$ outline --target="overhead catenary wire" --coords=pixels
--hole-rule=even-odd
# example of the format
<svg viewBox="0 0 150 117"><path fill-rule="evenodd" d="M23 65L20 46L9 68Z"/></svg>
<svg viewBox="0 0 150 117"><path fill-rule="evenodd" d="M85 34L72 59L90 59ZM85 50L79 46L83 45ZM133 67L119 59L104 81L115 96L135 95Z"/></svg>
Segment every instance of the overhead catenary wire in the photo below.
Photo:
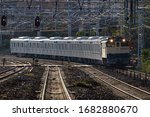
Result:
<svg viewBox="0 0 150 117"><path fill-rule="evenodd" d="M27 5L29 9L31 8L32 4L32 0L26 0Z"/></svg>
<svg viewBox="0 0 150 117"><path fill-rule="evenodd" d="M56 16L58 7L58 1L60 0L55 0L55 10L53 16L53 18Z"/></svg>
<svg viewBox="0 0 150 117"><path fill-rule="evenodd" d="M81 0L78 0L79 9L82 10L84 4L84 0L82 0L82 2L79 1Z"/></svg>

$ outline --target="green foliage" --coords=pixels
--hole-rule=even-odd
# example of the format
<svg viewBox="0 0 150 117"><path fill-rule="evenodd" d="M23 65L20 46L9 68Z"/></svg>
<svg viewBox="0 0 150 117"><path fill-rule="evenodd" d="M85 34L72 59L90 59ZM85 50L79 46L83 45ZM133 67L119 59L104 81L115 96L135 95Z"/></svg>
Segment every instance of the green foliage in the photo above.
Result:
<svg viewBox="0 0 150 117"><path fill-rule="evenodd" d="M93 30L91 31L90 32L90 36L96 36L96 32Z"/></svg>
<svg viewBox="0 0 150 117"><path fill-rule="evenodd" d="M34 77L34 74L32 73L28 73L26 74L25 75L25 76L30 77Z"/></svg>
<svg viewBox="0 0 150 117"><path fill-rule="evenodd" d="M84 82L76 82L74 85L78 87L88 88L92 88L92 85L88 83Z"/></svg>
<svg viewBox="0 0 150 117"><path fill-rule="evenodd" d="M77 37L84 36L85 36L85 32L83 31L79 31L81 32L77 32L76 35Z"/></svg>
<svg viewBox="0 0 150 117"><path fill-rule="evenodd" d="M112 34L112 36L116 36L120 35L120 31L119 30L115 30L113 27L111 32Z"/></svg>
<svg viewBox="0 0 150 117"><path fill-rule="evenodd" d="M150 73L150 49L144 49L142 53L142 71L148 73Z"/></svg>
<svg viewBox="0 0 150 117"><path fill-rule="evenodd" d="M142 58L144 62L149 59L150 59L150 50L146 49L144 49L142 53Z"/></svg>
<svg viewBox="0 0 150 117"><path fill-rule="evenodd" d="M150 73L150 60L146 60L148 61L142 63L142 71L148 73Z"/></svg>
<svg viewBox="0 0 150 117"><path fill-rule="evenodd" d="M84 36L96 36L96 31L92 30L88 32L82 31L77 32L76 35L77 37Z"/></svg>

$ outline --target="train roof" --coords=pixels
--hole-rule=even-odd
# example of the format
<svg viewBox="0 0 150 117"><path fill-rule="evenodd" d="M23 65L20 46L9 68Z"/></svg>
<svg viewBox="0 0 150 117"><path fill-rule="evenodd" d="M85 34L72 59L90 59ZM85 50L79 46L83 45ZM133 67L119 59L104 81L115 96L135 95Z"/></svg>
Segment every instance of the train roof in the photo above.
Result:
<svg viewBox="0 0 150 117"><path fill-rule="evenodd" d="M65 38L61 37L52 37L48 38L43 36L33 38L24 36L25 37L19 38L21 37L17 38L14 38L10 40L13 41L22 41L20 42L24 41L37 42L99 42L103 41L101 42L108 41L106 40L110 37L106 36L98 36L84 37L76 37L78 38L72 37L63 37Z"/></svg>
<svg viewBox="0 0 150 117"><path fill-rule="evenodd" d="M30 38L32 37L26 36L17 37L20 39L25 39Z"/></svg>
<svg viewBox="0 0 150 117"><path fill-rule="evenodd" d="M63 40L71 40L75 39L75 37L64 37Z"/></svg>
<svg viewBox="0 0 150 117"><path fill-rule="evenodd" d="M47 37L43 36L37 36L39 37L34 37L34 39L49 39Z"/></svg>
<svg viewBox="0 0 150 117"><path fill-rule="evenodd" d="M85 36L81 37L74 38L77 40L85 40L89 38Z"/></svg>
<svg viewBox="0 0 150 117"><path fill-rule="evenodd" d="M64 38L62 37L58 37L60 36L56 37L51 37L48 39L53 40L59 40Z"/></svg>

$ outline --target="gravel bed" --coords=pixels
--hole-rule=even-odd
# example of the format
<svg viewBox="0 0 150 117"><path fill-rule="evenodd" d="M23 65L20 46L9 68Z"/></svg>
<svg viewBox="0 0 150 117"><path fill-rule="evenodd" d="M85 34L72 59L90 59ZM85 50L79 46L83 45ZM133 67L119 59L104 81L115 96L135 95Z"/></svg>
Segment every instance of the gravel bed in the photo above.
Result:
<svg viewBox="0 0 150 117"><path fill-rule="evenodd" d="M38 99L37 95L41 92L39 92L40 90L40 86L41 80L42 74L43 76L44 68L42 67L34 67L32 71L30 72L25 71L24 73L20 74L19 75L12 78L11 79L0 84L0 99L7 100L29 100Z"/></svg>
<svg viewBox="0 0 150 117"><path fill-rule="evenodd" d="M137 78L129 77L123 74L119 73L114 69L116 68L108 68L100 66L93 66L96 68L104 72L105 73L106 73L114 77L127 83L137 87L143 89L147 91L150 91L150 81L140 80L142 79Z"/></svg>
<svg viewBox="0 0 150 117"><path fill-rule="evenodd" d="M65 82L67 86L67 87L69 90L69 92L73 93L73 99L80 100L119 100L124 99L120 97L115 95L111 90L104 85L97 82L87 74L86 73L82 71L77 68L63 68L63 69L65 76Z"/></svg>

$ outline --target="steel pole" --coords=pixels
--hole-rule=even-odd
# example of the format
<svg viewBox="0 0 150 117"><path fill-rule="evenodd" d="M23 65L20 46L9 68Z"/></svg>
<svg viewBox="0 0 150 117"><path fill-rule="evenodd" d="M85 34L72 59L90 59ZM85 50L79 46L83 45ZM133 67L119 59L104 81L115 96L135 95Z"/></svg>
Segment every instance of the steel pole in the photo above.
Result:
<svg viewBox="0 0 150 117"><path fill-rule="evenodd" d="M68 36L72 36L72 29L71 22L72 24L71 19L71 8L72 10L71 6L72 7L71 3L72 1L71 0L67 0L68 4Z"/></svg>

